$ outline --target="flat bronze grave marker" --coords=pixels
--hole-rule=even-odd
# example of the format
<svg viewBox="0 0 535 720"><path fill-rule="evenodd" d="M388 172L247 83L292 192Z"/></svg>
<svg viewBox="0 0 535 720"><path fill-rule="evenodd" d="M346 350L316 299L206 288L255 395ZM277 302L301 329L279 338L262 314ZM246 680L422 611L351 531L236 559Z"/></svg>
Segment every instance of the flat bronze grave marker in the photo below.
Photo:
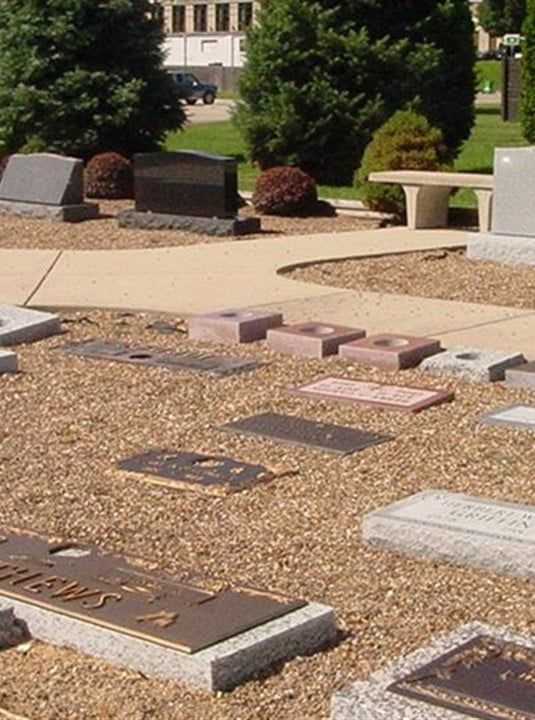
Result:
<svg viewBox="0 0 535 720"><path fill-rule="evenodd" d="M170 450L163 449L151 451L122 460L117 464L120 469L142 475L148 482L173 488L201 489L216 494L222 494L239 491L274 479L275 475L264 466L239 462L227 457L207 455L187 452L174 452Z"/></svg>
<svg viewBox="0 0 535 720"><path fill-rule="evenodd" d="M297 417L278 414L268 412L223 425L220 429L231 432L258 435L282 441L291 444L302 445L316 448L342 455L349 454L361 449L393 439L392 437L349 427L317 422Z"/></svg>
<svg viewBox="0 0 535 720"><path fill-rule="evenodd" d="M321 399L355 403L382 409L416 412L453 399L454 395L453 391L429 389L409 386L402 386L368 382L340 377L322 377L293 388L289 392L314 399Z"/></svg>
<svg viewBox="0 0 535 720"><path fill-rule="evenodd" d="M399 694L486 720L535 720L535 650L521 645L497 640L488 636L481 635L445 654L391 685L388 689Z"/></svg>
<svg viewBox="0 0 535 720"><path fill-rule="evenodd" d="M185 369L200 372L205 372L221 376L229 375L261 367L264 363L255 359L206 353L194 353L181 350L175 350L145 346L133 347L113 341L91 340L63 345L59 349L67 353L91 358L137 364L163 367L170 370Z"/></svg>
<svg viewBox="0 0 535 720"><path fill-rule="evenodd" d="M181 582L160 572L150 572L142 564L130 559L105 553L94 547L65 543L59 544L30 533L0 527L0 595L62 615L186 653L193 653L305 606L306 602L263 591L216 582L191 583Z"/></svg>

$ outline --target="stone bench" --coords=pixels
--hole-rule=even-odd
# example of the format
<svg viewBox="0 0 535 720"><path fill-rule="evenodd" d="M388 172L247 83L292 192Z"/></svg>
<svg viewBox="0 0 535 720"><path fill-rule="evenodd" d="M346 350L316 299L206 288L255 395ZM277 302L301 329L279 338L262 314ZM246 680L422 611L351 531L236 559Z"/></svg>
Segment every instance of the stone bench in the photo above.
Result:
<svg viewBox="0 0 535 720"><path fill-rule="evenodd" d="M460 173L453 172L400 170L398 171L383 171L370 173L368 180L374 182L402 184L406 198L407 222L409 229L440 227L447 226L448 203L451 190L457 187L467 187L475 191L478 203L478 215L480 231L485 232L490 231L490 221L494 180L494 176L490 174Z"/></svg>

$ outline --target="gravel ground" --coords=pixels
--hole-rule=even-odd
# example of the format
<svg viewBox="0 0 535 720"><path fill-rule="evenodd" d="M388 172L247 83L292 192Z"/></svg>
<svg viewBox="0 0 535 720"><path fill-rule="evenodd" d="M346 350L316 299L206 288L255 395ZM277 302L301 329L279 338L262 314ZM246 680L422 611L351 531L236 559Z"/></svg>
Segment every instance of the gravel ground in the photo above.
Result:
<svg viewBox="0 0 535 720"><path fill-rule="evenodd" d="M293 279L340 288L404 294L444 299L534 309L535 305L535 272L533 268L525 265L513 267L489 261L472 261L467 259L465 250L442 250L429 252L417 252L369 258L320 263L294 269L288 272Z"/></svg>
<svg viewBox="0 0 535 720"><path fill-rule="evenodd" d="M149 230L126 228L119 228L115 216L121 210L133 207L132 201L100 201L101 212L105 217L80 223L62 223L50 220L23 218L0 214L0 248L42 248L65 249L126 249L191 245L202 243L227 241L232 238L222 238L185 232L165 230ZM249 238L267 237L271 234L284 235L295 235L352 230L372 229L378 226L378 221L343 215L332 217L284 218L262 216L262 234L246 236L237 240L241 242ZM254 215L252 209L247 207L241 211L241 215Z"/></svg>
<svg viewBox="0 0 535 720"><path fill-rule="evenodd" d="M326 603L335 607L343 635L335 649L291 661L268 677L247 683L231 693L214 697L178 682L157 681L72 651L35 642L23 651L15 649L0 652L0 708L36 720L302 720L328 718L330 693L349 682L365 677L388 661L429 641L431 636L473 620L508 626L525 633L535 634L533 582L369 549L361 543L360 521L364 513L425 488L439 488L525 503L535 503L533 433L476 424L473 416L500 405L535 400L530 392L430 377L415 369L396 374L348 365L339 359L299 360L272 353L261 343L229 351L267 359L270 364L250 373L224 378L78 358L52 350L60 342L92 337L113 338L133 343L215 349L215 345L188 341L183 334L165 335L146 328L149 316L92 312L64 315L66 335L19 347L20 375L0 377L0 522L102 545L111 550L154 557L161 567L175 573L186 567L216 577ZM240 460L294 467L299 473L225 498L175 491L127 479L109 469L116 460L156 445L230 455ZM343 459L313 450L217 431L219 424L267 409L394 434L395 440ZM412 415L302 399L286 394L286 388L322 373L432 387L455 387L455 402Z"/></svg>

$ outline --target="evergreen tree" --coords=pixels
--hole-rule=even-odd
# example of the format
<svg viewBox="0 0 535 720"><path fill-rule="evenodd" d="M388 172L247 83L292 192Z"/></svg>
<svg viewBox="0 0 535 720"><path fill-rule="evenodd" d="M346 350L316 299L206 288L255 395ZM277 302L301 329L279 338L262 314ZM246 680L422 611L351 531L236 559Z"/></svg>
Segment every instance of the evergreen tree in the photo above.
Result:
<svg viewBox="0 0 535 720"><path fill-rule="evenodd" d="M259 25L250 31L248 42L248 60L240 81L242 99L236 118L244 136L250 156L263 167L284 163L298 165L322 182L349 182L374 131L398 109L409 107L425 114L431 123L442 130L446 144L452 157L469 134L473 123L474 69L473 26L467 2L461 0L344 0L265 0L259 16Z"/></svg>
<svg viewBox="0 0 535 720"><path fill-rule="evenodd" d="M523 134L530 144L535 144L535 0L527 0L527 12L522 31L524 38L521 69L522 76L521 115L521 121Z"/></svg>
<svg viewBox="0 0 535 720"><path fill-rule="evenodd" d="M483 28L493 36L500 36L507 33L520 33L522 25L526 12L526 0L483 0L478 11L478 18Z"/></svg>
<svg viewBox="0 0 535 720"><path fill-rule="evenodd" d="M151 4L146 0L0 0L0 140L9 152L42 150L88 157L102 151L113 150L126 155L157 148L168 130L180 127L184 121L184 114L173 93L170 81L162 66L162 33L160 25L151 15Z"/></svg>

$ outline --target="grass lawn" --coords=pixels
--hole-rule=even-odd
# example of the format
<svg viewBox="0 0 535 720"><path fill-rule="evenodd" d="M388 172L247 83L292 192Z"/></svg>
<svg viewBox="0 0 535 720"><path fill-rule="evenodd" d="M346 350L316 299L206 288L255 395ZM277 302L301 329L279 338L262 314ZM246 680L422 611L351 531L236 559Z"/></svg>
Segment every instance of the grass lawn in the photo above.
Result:
<svg viewBox="0 0 535 720"><path fill-rule="evenodd" d="M455 169L459 171L487 173L492 173L494 148L528 145L522 136L519 123L504 123L501 119L499 109L486 107L477 109L476 122L470 138L464 145L455 163ZM246 161L243 142L237 130L229 120L224 122L191 124L184 131L170 134L165 147L170 150L190 149L237 157L239 165L239 185L241 190L252 190L259 171ZM347 199L358 199L358 192L352 187L319 186L319 194L324 197ZM454 196L453 205L464 207L475 207L475 197L470 190L461 190Z"/></svg>
<svg viewBox="0 0 535 720"><path fill-rule="evenodd" d="M478 81L478 86L481 90L486 82L490 82L494 90L497 91L501 90L502 76L502 65L500 60L480 60L476 62L476 70Z"/></svg>

